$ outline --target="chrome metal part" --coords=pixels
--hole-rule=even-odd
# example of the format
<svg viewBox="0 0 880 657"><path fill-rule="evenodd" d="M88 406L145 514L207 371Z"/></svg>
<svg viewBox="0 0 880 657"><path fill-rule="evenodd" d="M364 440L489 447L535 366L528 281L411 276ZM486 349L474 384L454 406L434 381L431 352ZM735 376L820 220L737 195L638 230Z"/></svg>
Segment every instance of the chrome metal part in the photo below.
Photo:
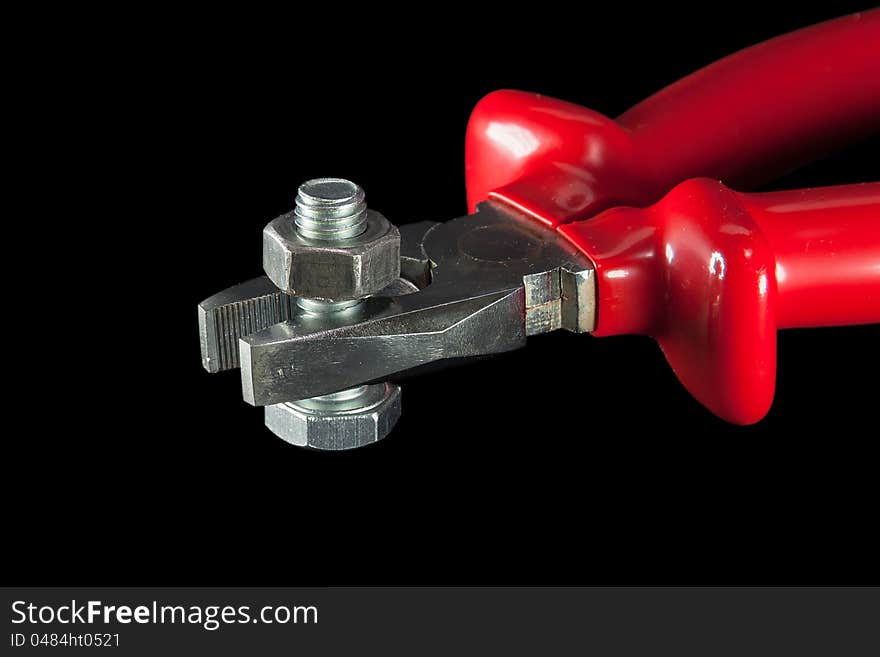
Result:
<svg viewBox="0 0 880 657"><path fill-rule="evenodd" d="M302 314L242 338L240 348L243 397L250 403L261 405L324 394L385 377L437 360L497 353L524 346L526 337L560 328L580 332L592 330L595 322L595 280L592 264L562 237L508 208L489 202L480 206L476 214L441 223L423 222L402 228L401 269L423 290L406 296L369 298L342 313L319 315Z"/></svg>
<svg viewBox="0 0 880 657"><path fill-rule="evenodd" d="M265 425L275 434L291 444L325 450L345 450L364 446L381 440L391 431L401 414L401 395L399 386L388 383L360 386L351 390L302 401L277 404L265 407Z"/></svg>
<svg viewBox="0 0 880 657"><path fill-rule="evenodd" d="M561 295L559 300L561 324L560 328L576 333L591 332L596 326L596 287L595 272L592 266L584 268L582 263L565 263L560 268Z"/></svg>
<svg viewBox="0 0 880 657"><path fill-rule="evenodd" d="M321 178L307 181L299 187L295 203L295 223L299 234L309 239L338 241L342 239L355 237L366 230L366 209L365 194L359 186L347 180L336 178Z"/></svg>
<svg viewBox="0 0 880 657"><path fill-rule="evenodd" d="M393 231L393 248L383 246L377 259L357 247L376 241L388 221L361 206L360 188L335 179L301 191L296 211L272 221L264 232L264 266L281 288L299 297L287 296L265 276L229 289L201 303L199 310L203 361L209 372L241 366L243 396L250 404L266 406L266 426L290 443L322 449L347 449L379 440L390 431L400 414L400 390L394 384L373 382L440 360L498 353L524 346L526 337L558 329L581 332L595 328L596 284L592 263L560 236L514 210L493 202L483 203L474 214L443 223L418 222ZM398 271L403 275L370 295L362 293ZM343 265L342 251L362 259L358 265ZM330 190L326 209L318 197L321 188ZM352 236L359 219L362 212L364 231Z"/></svg>
<svg viewBox="0 0 880 657"><path fill-rule="evenodd" d="M254 405L272 404L291 399L325 394L367 381L376 380L437 360L505 352L523 346L526 338L523 324L524 302L521 287L461 298L454 289L429 287L424 291L398 298L372 297L339 317L298 315L290 320L243 338L240 342L243 399Z"/></svg>
<svg viewBox="0 0 880 657"><path fill-rule="evenodd" d="M224 290L199 303L198 310L199 333L203 368L212 373L237 368L239 364L239 338L288 319L293 315L292 298L278 290L267 277L262 276Z"/></svg>
<svg viewBox="0 0 880 657"><path fill-rule="evenodd" d="M357 298L377 293L398 278L400 265L400 238L398 230L382 214L366 209L363 231L355 236L346 237L344 232L337 233L332 240L329 231L320 239L313 239L303 236L293 213L287 213L270 222L263 231L263 265L266 274L278 288L290 295L336 301Z"/></svg>
<svg viewBox="0 0 880 657"><path fill-rule="evenodd" d="M265 424L274 433L288 442L318 449L338 450L362 446L384 438L394 426L401 413L400 387L389 383L359 385L339 391L298 400L267 405L265 409ZM316 319L332 315L338 318L348 318L361 300L330 303L298 298L296 302L298 315ZM383 291L383 294L399 296L415 292L418 288L403 279L399 279Z"/></svg>
<svg viewBox="0 0 880 657"><path fill-rule="evenodd" d="M289 296L279 291L267 277L262 276L226 289L201 302L198 307L198 317L202 363L206 370L213 373L239 367L239 338L272 325L286 321L298 313L314 315L323 302ZM378 293L377 297L395 297L410 294L418 290L417 286L401 278ZM362 300L338 303L356 306Z"/></svg>
<svg viewBox="0 0 880 657"><path fill-rule="evenodd" d="M362 298L385 288L399 277L399 232L383 216L367 209L363 190L351 181L335 178L309 180L298 188L293 224L287 216L276 219L264 230L264 267L268 276L285 291L297 295L298 315L318 321L324 317L347 317L360 305ZM400 415L400 389L385 383L377 385L359 385L342 390L324 391L318 396L288 403L289 397L279 400L285 403L265 408L266 427L287 441L320 449L348 449L381 439L390 431Z"/></svg>

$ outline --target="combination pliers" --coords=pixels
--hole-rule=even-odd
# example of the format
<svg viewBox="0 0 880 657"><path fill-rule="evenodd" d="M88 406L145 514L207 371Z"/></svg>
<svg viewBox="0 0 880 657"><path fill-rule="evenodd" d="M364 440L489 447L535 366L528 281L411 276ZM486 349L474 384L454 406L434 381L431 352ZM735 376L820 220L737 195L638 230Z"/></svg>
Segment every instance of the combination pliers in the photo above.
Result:
<svg viewBox="0 0 880 657"><path fill-rule="evenodd" d="M561 328L596 335L642 334L654 336L682 384L709 410L733 424L757 423L768 411L774 396L777 328L880 323L880 182L765 193L743 193L830 151L880 132L880 10L871 10L802 29L733 54L665 88L614 119L583 107L533 93L505 90L488 94L473 110L466 132L466 183L469 214L449 221L409 223L399 227L399 249L390 260L361 252L352 274L357 280L340 292L337 265L302 255L314 247L330 251L356 247L360 233L387 230L380 217L369 214L358 186L336 180L311 181L327 195L324 210L341 238L328 248L313 198L302 187L296 211L272 221L264 233L264 264L268 274L206 299L199 308L203 363L210 372L240 367L245 401L266 408L269 427L294 443L327 448L356 447L386 435L399 413L399 390L384 380L436 361L499 353L525 346L527 337ZM382 290L357 289L358 280L381 269ZM306 274L291 274L292 261L315 264ZM360 422L365 408L373 424ZM382 239L396 239L392 226Z"/></svg>

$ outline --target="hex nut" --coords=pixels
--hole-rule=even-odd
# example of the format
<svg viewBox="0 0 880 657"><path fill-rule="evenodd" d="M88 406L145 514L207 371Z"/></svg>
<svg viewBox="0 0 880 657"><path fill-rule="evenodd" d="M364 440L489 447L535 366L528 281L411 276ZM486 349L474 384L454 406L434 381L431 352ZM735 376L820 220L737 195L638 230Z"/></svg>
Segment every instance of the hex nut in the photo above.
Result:
<svg viewBox="0 0 880 657"><path fill-rule="evenodd" d="M378 401L365 407L344 411L326 411L302 408L294 403L284 403L265 406L265 424L270 431L291 444L323 450L346 450L364 446L378 441L388 435L401 415L401 394L399 386L385 382Z"/></svg>
<svg viewBox="0 0 880 657"><path fill-rule="evenodd" d="M337 241L327 241L304 238L297 233L293 213L282 215L268 224L263 230L263 264L266 275L280 289L290 295L333 301L361 298L377 293L399 277L400 261L400 237L398 229L379 213L367 209L366 229L361 235Z"/></svg>

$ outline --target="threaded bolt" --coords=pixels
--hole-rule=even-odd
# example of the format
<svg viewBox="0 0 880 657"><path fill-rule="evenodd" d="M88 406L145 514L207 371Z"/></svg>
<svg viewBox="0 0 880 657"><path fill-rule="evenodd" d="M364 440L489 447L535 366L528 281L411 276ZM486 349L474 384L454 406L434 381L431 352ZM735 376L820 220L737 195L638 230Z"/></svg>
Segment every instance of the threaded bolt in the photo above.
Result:
<svg viewBox="0 0 880 657"><path fill-rule="evenodd" d="M320 178L307 181L298 188L294 213L297 233L304 238L332 242L356 237L366 231L367 209L364 190L353 182L338 178ZM320 411L325 419L338 415L341 427L346 424L352 411L378 404L387 396L389 389L385 383L356 386L348 389L307 399L275 405L266 409L267 426L274 431L274 421L285 416L275 409L286 406L308 414ZM319 315L343 312L358 305L363 299L353 299L333 302L317 299L298 297L295 304L307 315Z"/></svg>
<svg viewBox="0 0 880 657"><path fill-rule="evenodd" d="M303 183L298 189L294 214L297 231L303 237L316 240L335 241L351 238L361 234L366 230L366 205L364 191L353 182L339 178L318 178Z"/></svg>

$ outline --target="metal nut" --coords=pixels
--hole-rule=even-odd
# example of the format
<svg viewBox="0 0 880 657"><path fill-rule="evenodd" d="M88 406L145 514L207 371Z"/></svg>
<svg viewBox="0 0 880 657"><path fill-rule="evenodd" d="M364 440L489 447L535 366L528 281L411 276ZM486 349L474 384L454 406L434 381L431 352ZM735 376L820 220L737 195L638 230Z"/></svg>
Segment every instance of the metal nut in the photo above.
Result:
<svg viewBox="0 0 880 657"><path fill-rule="evenodd" d="M400 387L389 383L372 386L376 393L367 405L344 411L338 410L339 403L330 404L324 409L312 400L277 404L265 407L265 425L275 434L291 444L325 450L345 450L359 447L376 442L389 434L401 415ZM312 402L312 407L304 407L307 402Z"/></svg>
<svg viewBox="0 0 880 657"><path fill-rule="evenodd" d="M280 289L290 295L332 301L360 298L377 293L398 278L400 265L400 238L398 229L379 213L367 209L367 227L363 233L355 237L332 242L305 238L297 232L293 213L282 215L268 224L263 230L263 264L266 275Z"/></svg>

